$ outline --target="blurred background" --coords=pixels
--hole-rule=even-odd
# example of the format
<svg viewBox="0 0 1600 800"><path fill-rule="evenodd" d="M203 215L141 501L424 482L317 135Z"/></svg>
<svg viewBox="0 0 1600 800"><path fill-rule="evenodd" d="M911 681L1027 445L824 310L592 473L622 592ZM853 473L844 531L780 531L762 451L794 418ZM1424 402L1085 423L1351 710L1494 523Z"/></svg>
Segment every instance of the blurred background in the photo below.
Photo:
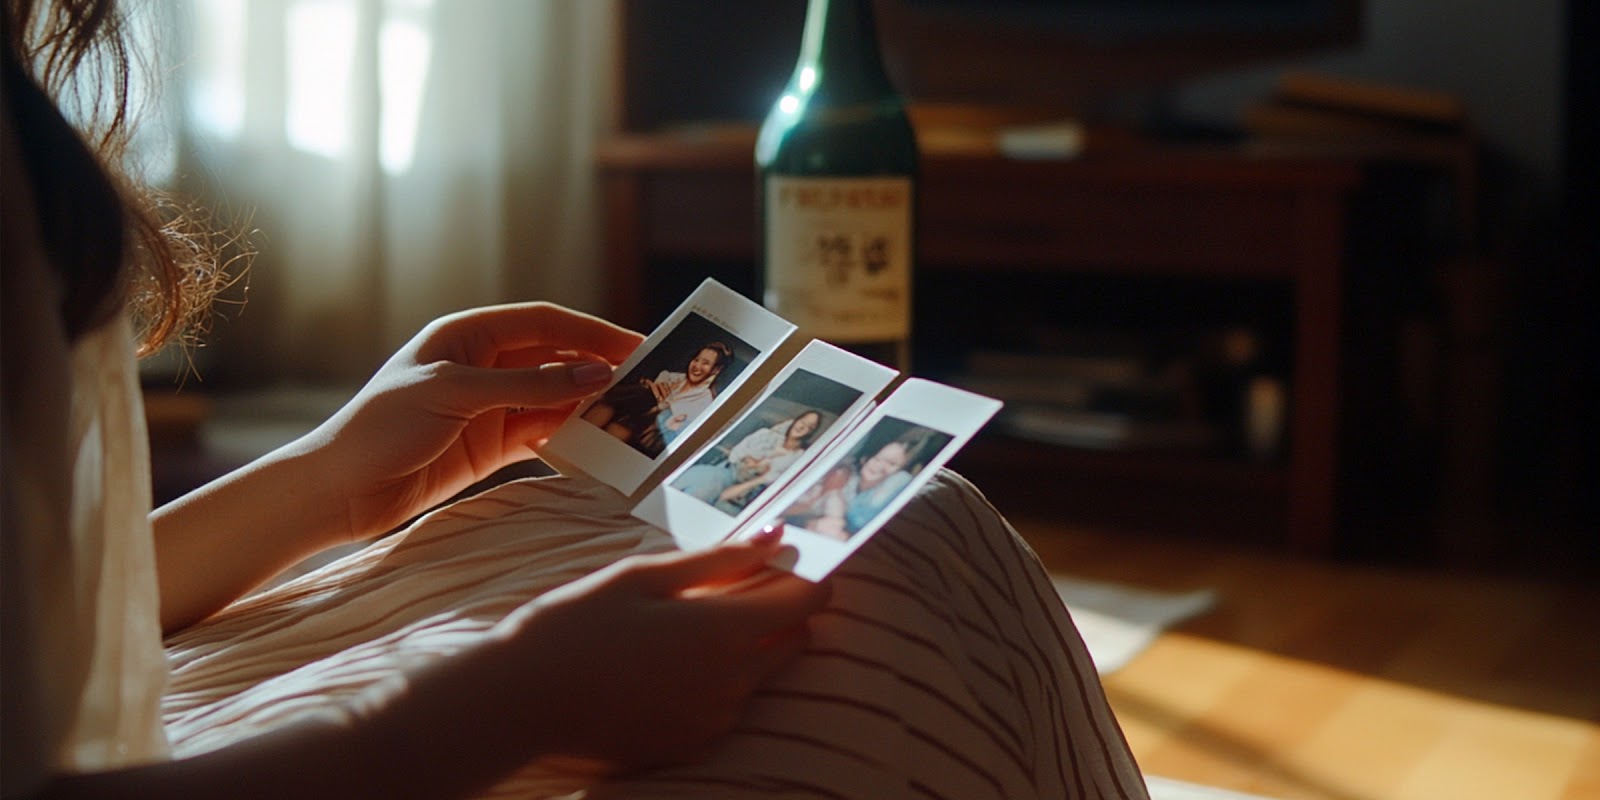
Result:
<svg viewBox="0 0 1600 800"><path fill-rule="evenodd" d="M1597 4L1584 0L875 0L886 64L909 104L922 152L913 371L1005 399L1007 409L954 460L1013 522L1056 575L1214 599L1198 618L1148 634L1149 649L1102 680L1139 763L1149 774L1280 798L1574 798L1591 794L1600 766L1600 720L1596 396L1597 144ZM137 92L146 100L140 162L149 179L191 195L249 231L257 255L198 347L146 362L157 499L170 497L302 434L335 410L396 347L434 316L479 304L549 299L649 330L707 275L749 292L756 276L753 134L795 65L805 0L153 0L136 4L152 54Z"/></svg>
<svg viewBox="0 0 1600 800"><path fill-rule="evenodd" d="M878 4L886 57L918 120L930 176L1046 162L1081 183L1074 161L1113 169L1195 170L1269 154L1348 166L1355 177L1343 208L1343 282L1335 488L1340 535L1324 554L1558 574L1591 571L1596 561L1594 379L1595 11L1577 0L1228 0L1224 2L887 0ZM136 4L154 57L142 72L142 168L150 179L192 195L253 232L254 266L227 297L201 347L148 362L154 432L190 456L157 465L169 494L320 419L430 318L477 304L544 298L648 328L678 299L677 286L711 274L743 289L755 272L743 245L651 251L650 224L691 228L706 217L752 224L742 206L681 203L682 219L618 216L615 188L688 158L720 165L688 182L737 178L752 129L787 79L797 51L804 0L177 0ZM1271 282L1105 269L1008 271L1004 318L949 325L984 271L935 252L918 278L918 372L1026 401L1037 387L995 384L1019 355L1139 375L1136 391L1118 383L1123 408L1015 403L998 450L976 451L970 470L1017 462L1050 479L1131 485L1137 497L1203 495L1173 512L1181 520L1208 503L1241 520L1282 523L1282 501L1211 503L1220 473L1255 496L1281 490L1295 458L1284 415L1317 400L1295 395L1295 301ZM1044 136L1045 152L1001 152L1026 132ZM1251 446L1244 416L1251 397L1267 405ZM1001 242L1016 233L991 222L973 234ZM617 261L642 273L619 285Z"/></svg>
<svg viewBox="0 0 1600 800"><path fill-rule="evenodd" d="M259 252L238 306L223 306L207 346L194 354L207 385L230 388L285 382L358 383L423 324L444 312L512 299L544 298L588 309L596 306L594 185L590 160L593 144L611 126L615 7L609 2L436 2L432 0L187 0L142 4L163 61L151 65L145 160L152 177L209 202L223 219L245 223Z"/></svg>

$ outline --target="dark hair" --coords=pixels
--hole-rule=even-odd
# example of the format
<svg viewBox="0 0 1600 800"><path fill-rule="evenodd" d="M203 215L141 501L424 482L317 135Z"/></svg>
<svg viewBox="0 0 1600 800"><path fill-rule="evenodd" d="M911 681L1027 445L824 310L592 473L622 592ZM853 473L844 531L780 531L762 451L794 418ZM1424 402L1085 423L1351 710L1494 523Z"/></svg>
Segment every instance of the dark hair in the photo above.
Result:
<svg viewBox="0 0 1600 800"><path fill-rule="evenodd" d="M787 438L788 434L794 423L804 416L810 415L816 417L817 423L801 440L802 446L809 448L821 431L823 419L821 412L814 409L807 409L791 418L789 426L785 428L785 438Z"/></svg>
<svg viewBox="0 0 1600 800"><path fill-rule="evenodd" d="M16 132L22 164L6 166L25 175L43 252L62 279L65 291L60 312L69 338L75 338L112 318L126 304L140 327L141 352L150 353L172 338L203 328L214 295L232 281L227 269L249 258L248 248L239 246L235 260L225 260L223 253L243 242L240 236L215 230L208 216L127 179L121 166L131 136L128 106L130 55L125 39L126 21L112 0L5 0L0 34L3 50L4 110ZM59 109L65 97L85 103L92 121L81 131L66 120Z"/></svg>
<svg viewBox="0 0 1600 800"><path fill-rule="evenodd" d="M697 356L699 352L709 350L715 353L717 357L717 361L715 368L720 369L726 365L733 357L733 352L731 348L723 342L717 341L712 341L702 346L695 351Z"/></svg>

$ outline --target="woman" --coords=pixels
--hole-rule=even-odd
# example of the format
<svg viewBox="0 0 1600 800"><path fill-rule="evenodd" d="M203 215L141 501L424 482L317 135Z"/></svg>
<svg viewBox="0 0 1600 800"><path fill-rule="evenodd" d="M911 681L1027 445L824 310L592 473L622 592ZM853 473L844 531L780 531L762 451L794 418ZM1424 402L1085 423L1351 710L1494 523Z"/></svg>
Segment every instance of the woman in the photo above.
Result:
<svg viewBox="0 0 1600 800"><path fill-rule="evenodd" d="M696 418L710 406L715 398L714 382L732 356L731 348L721 342L710 342L691 359L683 373L662 372L649 386L657 399L657 413L654 425L664 443L670 443Z"/></svg>
<svg viewBox="0 0 1600 800"><path fill-rule="evenodd" d="M504 786L516 796L734 796L821 781L837 796L902 796L910 775L968 796L1143 797L1142 785L1078 641L1036 563L971 489L955 482L895 520L949 542L964 576L976 568L1015 596L974 595L955 574L897 578L910 588L948 583L929 615L909 606L893 614L916 638L856 633L852 621L889 613L871 594L898 570L940 570L942 561L865 554L830 587L776 574L752 582L780 547L778 534L694 554L673 553L667 536L634 522L608 487L573 479L516 482L450 506L330 567L239 600L249 590L310 553L383 533L508 462L525 458L639 344L640 336L585 315L537 302L470 311L435 321L391 358L351 402L311 434L152 513L134 350L177 334L205 300L201 277L214 266L194 240L180 241L113 169L121 121L86 144L52 102L79 65L110 65L112 86L124 85L116 8L103 0L49 4L5 0L0 128L0 469L0 615L0 751L5 795L49 797L470 797ZM880 712L902 722L860 738L839 714L860 714L871 705L828 700L839 669L894 671L917 668L938 697ZM955 718L987 734L948 745L978 760L933 761L915 747ZM985 692L989 664L1012 658L992 645L995 637L1031 644L1030 667ZM996 620L993 632L937 627L955 617ZM972 662L912 652L922 641L974 656ZM1051 698L1071 698L1061 716L1031 713ZM837 618L819 614L836 585ZM838 745L796 752L806 740ZM886 530L881 550L901 547ZM864 761L854 748L881 748Z"/></svg>
<svg viewBox="0 0 1600 800"><path fill-rule="evenodd" d="M703 463L687 468L675 484L676 488L730 514L736 514L742 511L750 497L769 484L800 457L810 446L821 426L822 418L819 411L807 410L792 418L775 425L754 431L735 444L722 462L711 464Z"/></svg>
<svg viewBox="0 0 1600 800"><path fill-rule="evenodd" d="M898 440L888 443L864 461L851 482L844 489L845 502L841 522L846 536L853 535L879 514L911 481L911 476L905 469L917 448L914 443Z"/></svg>
<svg viewBox="0 0 1600 800"><path fill-rule="evenodd" d="M638 384L618 386L584 412L584 419L653 458L714 402L716 380L732 356L732 350L725 343L713 341L702 346L689 361L682 373L663 369L655 379L640 379Z"/></svg>
<svg viewBox="0 0 1600 800"><path fill-rule="evenodd" d="M37 5L11 0L5 5L3 120L3 418L4 476L4 780L7 794L89 795L342 797L470 794L541 754L575 756L621 766L668 761L696 752L728 728L754 685L805 646L804 620L823 603L827 591L793 578L716 604L675 601L677 590L737 580L761 568L776 542L624 561L508 612L481 643L406 676L400 690L366 693L349 706L191 759L170 760L159 710L167 670L160 636L192 626L289 565L332 545L376 536L511 461L522 459L580 400L603 386L641 337L602 321L541 303L485 309L441 319L394 356L349 404L316 432L152 514L128 306L147 298L146 348L178 332L207 263L187 264L191 242L165 240L164 227L65 121L42 86L65 87L72 67L120 56L115 8L106 3ZM573 666L622 658L649 652L653 688ZM449 730L458 747L426 754L411 752L410 731ZM112 127L98 142L114 148L120 131ZM613 707L577 708L581 696Z"/></svg>
<svg viewBox="0 0 1600 800"><path fill-rule="evenodd" d="M786 522L800 525L818 534L841 540L848 539L879 514L910 483L912 476L904 469L919 445L909 440L897 439L885 444L855 466L831 471L822 481L802 495L785 514Z"/></svg>

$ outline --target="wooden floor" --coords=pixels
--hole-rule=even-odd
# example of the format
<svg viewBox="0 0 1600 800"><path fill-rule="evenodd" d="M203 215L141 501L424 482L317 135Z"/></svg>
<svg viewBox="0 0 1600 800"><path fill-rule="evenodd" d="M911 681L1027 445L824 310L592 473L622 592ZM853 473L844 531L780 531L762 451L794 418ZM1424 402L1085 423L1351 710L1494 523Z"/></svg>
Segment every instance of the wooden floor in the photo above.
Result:
<svg viewBox="0 0 1600 800"><path fill-rule="evenodd" d="M1105 678L1106 690L1145 773L1287 800L1572 800L1600 798L1600 589L1574 582L1550 583L1313 561L1197 540L1070 527L1003 508L1053 571L1164 590L1216 589L1217 608L1168 632L1124 669Z"/></svg>

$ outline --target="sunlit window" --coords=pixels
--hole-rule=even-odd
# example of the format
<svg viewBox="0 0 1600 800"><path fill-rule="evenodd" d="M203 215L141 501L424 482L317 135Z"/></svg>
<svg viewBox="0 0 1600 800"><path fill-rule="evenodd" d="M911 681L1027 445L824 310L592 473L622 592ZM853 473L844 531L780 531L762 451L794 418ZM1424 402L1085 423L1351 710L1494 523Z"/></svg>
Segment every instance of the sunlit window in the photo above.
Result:
<svg viewBox="0 0 1600 800"><path fill-rule="evenodd" d="M286 22L287 88L285 129L289 145L307 152L334 158L342 157L350 145L354 63L357 26L356 9L352 3L335 0L298 0L289 9Z"/></svg>
<svg viewBox="0 0 1600 800"><path fill-rule="evenodd" d="M385 172L398 175L409 169L414 153L431 53L431 37L428 31L427 16L432 10L433 0L390 0L379 40L380 92L380 159Z"/></svg>
<svg viewBox="0 0 1600 800"><path fill-rule="evenodd" d="M368 88L357 85L361 6L354 0L295 0L284 7L282 54L285 87L282 129L291 148L334 159L349 157L360 114L377 111L379 158L385 171L398 173L410 168L432 49L428 26L434 0L388 0L380 6L377 46L377 98L359 94ZM208 134L231 139L242 134L249 98L246 59L257 69L272 67L274 62L249 57L250 48L270 47L271 43L248 40L249 0L204 0L195 4L196 49L191 102L196 121Z"/></svg>
<svg viewBox="0 0 1600 800"><path fill-rule="evenodd" d="M193 4L192 36L187 48L189 77L187 103L193 123L202 133L222 139L234 139L243 132L246 90L245 73L246 37L247 29L245 0L204 0Z"/></svg>

